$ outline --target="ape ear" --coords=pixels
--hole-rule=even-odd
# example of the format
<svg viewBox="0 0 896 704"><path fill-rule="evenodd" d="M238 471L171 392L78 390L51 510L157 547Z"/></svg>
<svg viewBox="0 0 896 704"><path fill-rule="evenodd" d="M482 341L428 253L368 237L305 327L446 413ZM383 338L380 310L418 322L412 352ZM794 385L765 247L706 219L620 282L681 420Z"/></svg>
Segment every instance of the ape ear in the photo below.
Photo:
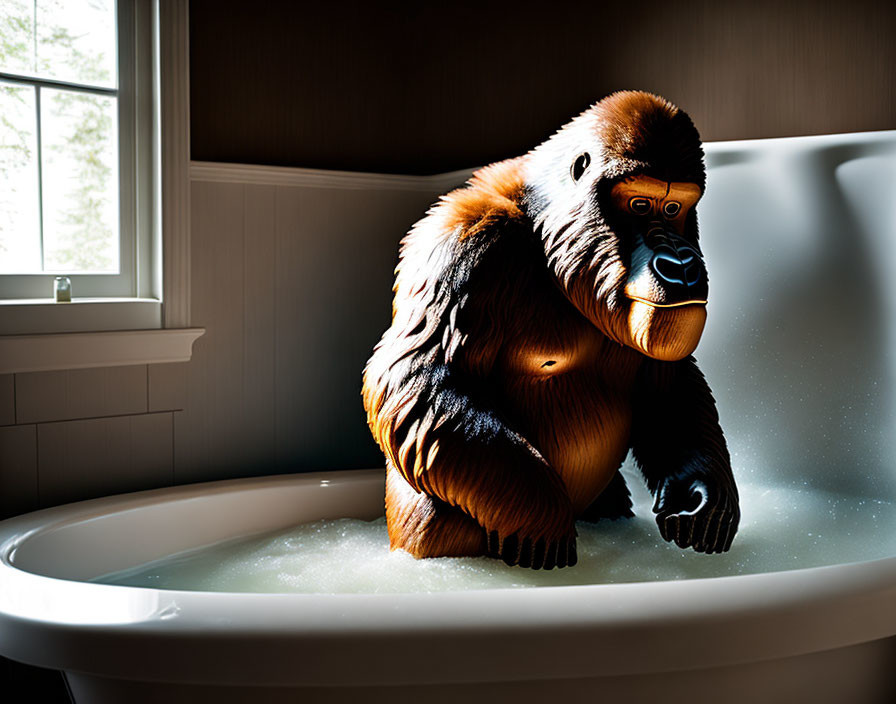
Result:
<svg viewBox="0 0 896 704"><path fill-rule="evenodd" d="M591 159L589 153L585 152L577 156L571 168L571 175L574 182L578 181L587 169L590 164Z"/></svg>

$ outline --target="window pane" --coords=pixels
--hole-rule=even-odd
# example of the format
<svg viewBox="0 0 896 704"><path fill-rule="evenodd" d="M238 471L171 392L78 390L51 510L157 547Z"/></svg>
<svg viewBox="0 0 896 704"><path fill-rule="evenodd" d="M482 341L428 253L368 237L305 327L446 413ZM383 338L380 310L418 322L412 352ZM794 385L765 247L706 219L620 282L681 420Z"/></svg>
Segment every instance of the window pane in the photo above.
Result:
<svg viewBox="0 0 896 704"><path fill-rule="evenodd" d="M117 99L108 97L60 90L41 89L41 100L44 254L44 267L46 271L71 273L76 272L117 273L119 268L118 160L117 131Z"/></svg>
<svg viewBox="0 0 896 704"><path fill-rule="evenodd" d="M18 86L0 82L0 273L39 273L41 269L36 135L35 88L28 86Z"/></svg>
<svg viewBox="0 0 896 704"><path fill-rule="evenodd" d="M37 70L39 75L65 81L114 87L117 83L116 58L115 0L37 0L37 33L38 37Z"/></svg>
<svg viewBox="0 0 896 704"><path fill-rule="evenodd" d="M115 16L115 0L0 0L0 70L12 73L31 75L56 80L115 88L117 84L117 62Z"/></svg>
<svg viewBox="0 0 896 704"><path fill-rule="evenodd" d="M35 65L34 18L34 5L33 0L0 0L0 71L17 74L33 74Z"/></svg>

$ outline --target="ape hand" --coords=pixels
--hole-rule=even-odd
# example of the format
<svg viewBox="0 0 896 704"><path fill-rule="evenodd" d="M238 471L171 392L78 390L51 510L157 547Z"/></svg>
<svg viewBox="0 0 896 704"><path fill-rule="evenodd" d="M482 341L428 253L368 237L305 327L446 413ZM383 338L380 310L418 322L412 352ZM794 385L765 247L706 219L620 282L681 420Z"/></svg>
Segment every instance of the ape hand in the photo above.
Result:
<svg viewBox="0 0 896 704"><path fill-rule="evenodd" d="M517 482L512 491L496 492L477 505L471 514L484 529L487 537L486 554L491 557L501 559L507 564L536 569L573 566L577 563L575 517L566 488L559 475L546 465L538 464L528 473L526 482ZM523 467L517 467L518 476Z"/></svg>
<svg viewBox="0 0 896 704"><path fill-rule="evenodd" d="M653 509L661 535L667 542L673 542L681 548L693 547L694 551L706 553L721 553L729 549L738 527L740 516L737 492L733 484L721 483L710 477L671 475L662 480L656 491L656 499Z"/></svg>

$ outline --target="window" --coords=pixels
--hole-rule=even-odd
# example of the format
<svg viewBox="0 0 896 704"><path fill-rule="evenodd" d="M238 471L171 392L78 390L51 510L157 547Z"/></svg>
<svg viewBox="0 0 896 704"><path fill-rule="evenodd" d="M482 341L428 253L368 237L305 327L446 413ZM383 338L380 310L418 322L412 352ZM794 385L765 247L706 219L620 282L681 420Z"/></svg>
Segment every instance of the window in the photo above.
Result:
<svg viewBox="0 0 896 704"><path fill-rule="evenodd" d="M0 299L47 299L53 296L53 279L60 274L71 277L74 297L159 298L152 270L153 232L153 171L152 20L150 3L119 0L0 0Z"/></svg>

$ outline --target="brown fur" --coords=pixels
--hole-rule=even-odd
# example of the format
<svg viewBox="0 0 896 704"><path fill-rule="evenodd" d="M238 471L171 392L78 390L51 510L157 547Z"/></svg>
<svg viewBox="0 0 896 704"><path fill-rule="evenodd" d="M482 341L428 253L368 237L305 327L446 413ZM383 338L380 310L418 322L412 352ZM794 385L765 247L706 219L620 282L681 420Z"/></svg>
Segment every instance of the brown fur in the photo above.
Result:
<svg viewBox="0 0 896 704"><path fill-rule="evenodd" d="M616 471L631 447L657 500L658 523L665 538L706 551L726 550L737 526L737 495L711 395L680 337L704 311L695 307L640 310L625 295L628 254L605 189L633 173L704 185L702 155L696 130L682 111L654 95L627 92L615 94L595 105L529 154L480 169L464 187L442 197L403 239L394 292L393 319L364 371L363 398L371 430L389 465L386 502L391 546L419 556L492 554L512 564L547 568L575 563L575 518L631 515L627 489ZM691 511L689 482L710 486L706 510ZM587 151L594 159L584 178L575 183L568 172L577 154ZM689 213L684 234L697 247L696 217Z"/></svg>

